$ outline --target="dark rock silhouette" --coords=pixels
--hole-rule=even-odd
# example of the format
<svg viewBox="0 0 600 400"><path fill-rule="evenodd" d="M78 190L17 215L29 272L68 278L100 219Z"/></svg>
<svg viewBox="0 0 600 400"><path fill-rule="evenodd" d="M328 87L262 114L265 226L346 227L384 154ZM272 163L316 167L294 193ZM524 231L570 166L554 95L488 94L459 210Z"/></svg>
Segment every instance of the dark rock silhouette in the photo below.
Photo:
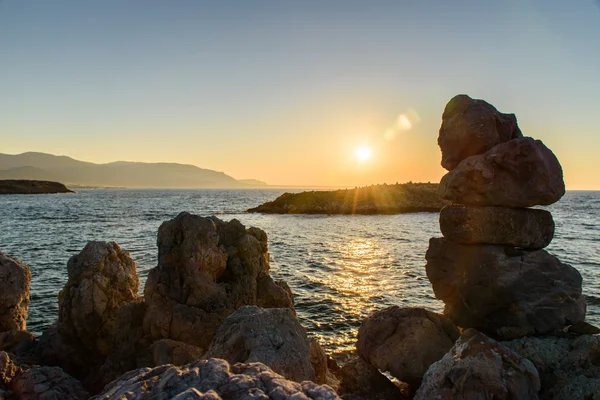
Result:
<svg viewBox="0 0 600 400"><path fill-rule="evenodd" d="M0 180L0 195L5 194L42 194L65 193L74 193L64 185L58 182L38 180L7 179L5 180Z"/></svg>

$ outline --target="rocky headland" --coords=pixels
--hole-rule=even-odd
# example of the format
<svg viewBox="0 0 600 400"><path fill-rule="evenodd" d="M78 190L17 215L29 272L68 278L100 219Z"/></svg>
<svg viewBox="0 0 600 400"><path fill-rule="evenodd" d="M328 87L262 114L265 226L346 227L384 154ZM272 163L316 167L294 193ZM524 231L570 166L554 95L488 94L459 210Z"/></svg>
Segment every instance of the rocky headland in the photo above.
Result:
<svg viewBox="0 0 600 400"><path fill-rule="evenodd" d="M28 180L14 180L10 179L8 180L0 180L0 195L5 194L42 194L65 193L74 193L61 183L50 181Z"/></svg>
<svg viewBox="0 0 600 400"><path fill-rule="evenodd" d="M134 259L115 242L91 242L67 262L68 280L58 297L59 309L58 322L37 338L25 329L31 277L29 266L0 252L0 400L19 399L180 399L300 399L391 400L396 399L595 400L600 398L600 329L585 323L586 303L581 291L582 278L577 270L542 249L551 242L555 227L550 213L528 207L558 201L565 191L561 167L553 153L539 141L523 137L513 114L503 114L484 101L460 95L451 100L444 111L439 142L447 172L438 191L449 203L440 214L441 238L432 238L426 256L426 271L436 296L446 304L443 315L420 308L394 306L378 310L363 320L359 329L355 355L340 366L307 333L296 317L292 292L285 282L271 279L267 235L261 228L247 228L235 219L230 222L183 213L158 228L158 265L150 271L142 296L138 296L139 282Z"/></svg>
<svg viewBox="0 0 600 400"><path fill-rule="evenodd" d="M275 200L247 210L252 213L279 214L393 214L419 212L439 212L448 201L440 199L437 193L438 185L431 183L414 183L410 182L405 184L375 185L350 189L343 189L332 191L310 191L298 193L284 193Z"/></svg>

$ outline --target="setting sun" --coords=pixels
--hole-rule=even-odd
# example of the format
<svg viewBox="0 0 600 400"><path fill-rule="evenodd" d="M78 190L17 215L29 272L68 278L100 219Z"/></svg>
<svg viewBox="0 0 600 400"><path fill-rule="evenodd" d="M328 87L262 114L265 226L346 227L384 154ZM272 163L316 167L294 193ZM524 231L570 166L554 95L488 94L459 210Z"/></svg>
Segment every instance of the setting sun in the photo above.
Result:
<svg viewBox="0 0 600 400"><path fill-rule="evenodd" d="M365 146L360 146L362 147L357 148L355 152L355 155L358 160L362 162L367 161L371 156L371 150L369 147Z"/></svg>

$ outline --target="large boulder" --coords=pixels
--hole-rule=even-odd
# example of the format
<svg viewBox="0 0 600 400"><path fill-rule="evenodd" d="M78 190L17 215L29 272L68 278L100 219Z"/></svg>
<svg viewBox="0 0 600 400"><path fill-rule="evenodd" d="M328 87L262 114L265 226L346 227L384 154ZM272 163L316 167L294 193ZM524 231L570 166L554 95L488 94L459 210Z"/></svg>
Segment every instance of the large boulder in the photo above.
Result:
<svg viewBox="0 0 600 400"><path fill-rule="evenodd" d="M20 400L85 400L89 398L89 394L82 386L80 382L63 372L61 368L57 367L34 367L19 374L14 378L11 384L11 388Z"/></svg>
<svg viewBox="0 0 600 400"><path fill-rule="evenodd" d="M471 156L484 153L496 145L522 136L514 114L505 114L500 112L493 106L483 100L473 99L466 95L462 94L454 97L447 103L442 116L442 123L439 133L438 141L442 154L442 166L448 170L452 170L464 159Z"/></svg>
<svg viewBox="0 0 600 400"><path fill-rule="evenodd" d="M538 209L495 207L485 207L454 205L448 205L441 210L439 218L441 233L448 239L455 242L467 244L496 244L507 245L527 249L540 249L549 245L554 235L554 222L551 214L547 211Z"/></svg>
<svg viewBox="0 0 600 400"><path fill-rule="evenodd" d="M596 400L600 398L600 336L583 335L572 337L558 337L554 336L538 337L527 337L504 342L502 344L533 363L538 371L541 379L541 385L540 398L558 400Z"/></svg>
<svg viewBox="0 0 600 400"><path fill-rule="evenodd" d="M476 328L496 337L510 339L533 334L539 335L562 329L566 326L584 320L587 302L582 294L582 277L576 269L559 261L556 257L543 250L531 251L520 250L513 247L493 245L463 245L441 238L432 238L426 256L426 271L436 296L445 303L444 314L451 318L458 326L465 328Z"/></svg>
<svg viewBox="0 0 600 400"><path fill-rule="evenodd" d="M139 281L136 272L136 265L128 252L124 251L114 242L93 241L86 244L83 250L68 261L68 281L59 295L59 330L78 340L85 349L106 356L110 353L113 338L116 328L115 321L119 308L133 301L138 297Z"/></svg>
<svg viewBox="0 0 600 400"><path fill-rule="evenodd" d="M508 349L474 329L467 329L452 348L442 359L431 366L425 375L422 383L415 396L415 400L452 399L484 399L507 400L537 400L540 387L540 381L538 372L531 362Z"/></svg>
<svg viewBox="0 0 600 400"><path fill-rule="evenodd" d="M316 376L310 357L310 345L304 329L299 323L293 312L288 308L270 309L262 309L257 307L250 306L241 308L225 319L215 335L213 341L204 357L225 359L232 364L240 362L252 363L259 362L268 366L274 371L293 381L315 380Z"/></svg>
<svg viewBox="0 0 600 400"><path fill-rule="evenodd" d="M158 266L150 271L145 288L145 298L147 309L144 325L145 331L149 333L153 340L168 339L184 342L207 349L216 331L226 317L243 305L253 305L268 307L281 307L293 309L292 295L287 285L273 281L269 274L269 259L266 233L258 228L247 229L238 221L224 222L215 217L205 218L187 213L181 213L174 219L165 222L160 226L158 234Z"/></svg>
<svg viewBox="0 0 600 400"><path fill-rule="evenodd" d="M1 285L0 289L0 332L15 330L25 330L26 326L27 312L29 304L29 291L31 276L29 267L18 260L11 258L0 252L0 281Z"/></svg>
<svg viewBox="0 0 600 400"><path fill-rule="evenodd" d="M271 399L275 400L296 399L335 400L340 398L329 386L321 386L309 381L300 383L289 381L272 371L266 366L260 363L238 364L231 366L224 360L218 359L210 359L200 361L180 367L167 365L151 369L145 368L128 372L117 380L109 384L102 393L92 398L92 400L105 400L122 398L143 400L156 399L174 400L193 399L220 400Z"/></svg>
<svg viewBox="0 0 600 400"><path fill-rule="evenodd" d="M439 196L454 203L479 206L528 207L539 205L549 205L558 201L565 193L565 187L562 169L555 155L541 141L526 137L512 140L493 147L486 153L469 157L464 160L453 170L447 173L441 180L438 190Z"/></svg>
<svg viewBox="0 0 600 400"><path fill-rule="evenodd" d="M399 380L416 387L431 364L439 360L452 347L459 336L459 331L449 318L420 308L401 308L397 306L393 306L374 313L364 320L359 328L357 345L358 353L366 360L379 370L388 371Z"/></svg>

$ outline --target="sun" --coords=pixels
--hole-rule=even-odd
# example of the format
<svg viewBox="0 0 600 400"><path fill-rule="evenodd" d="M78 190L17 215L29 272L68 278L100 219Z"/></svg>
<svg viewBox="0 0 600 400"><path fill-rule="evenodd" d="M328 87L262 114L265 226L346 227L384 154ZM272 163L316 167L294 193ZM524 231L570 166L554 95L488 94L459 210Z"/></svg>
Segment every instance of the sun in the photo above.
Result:
<svg viewBox="0 0 600 400"><path fill-rule="evenodd" d="M369 147L365 146L360 146L362 147L357 148L355 152L356 157L359 161L364 162L370 159L371 155L371 150Z"/></svg>

